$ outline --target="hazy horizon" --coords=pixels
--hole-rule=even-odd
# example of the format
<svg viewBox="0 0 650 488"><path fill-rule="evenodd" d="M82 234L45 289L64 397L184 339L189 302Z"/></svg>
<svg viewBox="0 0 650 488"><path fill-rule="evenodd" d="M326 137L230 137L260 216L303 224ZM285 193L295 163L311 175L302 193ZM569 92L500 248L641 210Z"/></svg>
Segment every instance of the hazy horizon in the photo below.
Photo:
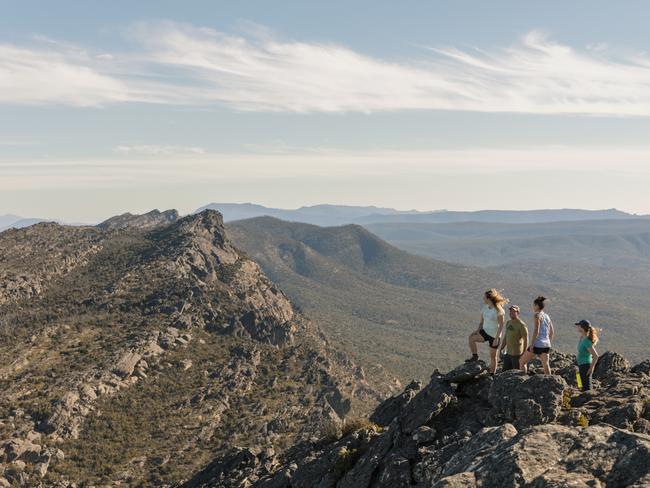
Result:
<svg viewBox="0 0 650 488"><path fill-rule="evenodd" d="M373 208L391 210L402 212L434 213L439 212L482 212L486 211L505 212L512 211L516 212L573 210L580 211L601 211L614 210L641 217L649 215L647 214L630 212L613 207L609 208L572 208L568 207L546 208L486 208L464 209L450 209L446 208L432 209L404 208L387 207L370 204L361 204L357 205L334 203L318 203L311 205L300 205L292 207L283 207L243 201L238 202L212 201L187 210L182 210L174 206L166 207L155 207L111 213L91 220L77 220L59 215L26 214L18 212L0 212L0 217L14 216L26 219L34 218L44 220L56 220L68 224L82 224L95 225L107 219L124 213L141 214L156 210L160 211L177 210L181 216L192 214L202 208L213 204L228 205L246 205L259 206L270 209L289 211L296 211L306 208L321 207L319 206L330 207Z"/></svg>

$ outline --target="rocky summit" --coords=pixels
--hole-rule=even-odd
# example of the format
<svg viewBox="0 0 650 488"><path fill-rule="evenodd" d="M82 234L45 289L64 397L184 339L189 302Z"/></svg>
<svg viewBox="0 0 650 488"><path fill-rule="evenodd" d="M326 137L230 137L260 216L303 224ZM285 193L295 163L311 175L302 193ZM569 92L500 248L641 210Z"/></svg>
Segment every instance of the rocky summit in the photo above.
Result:
<svg viewBox="0 0 650 488"><path fill-rule="evenodd" d="M596 388L593 392L580 393L575 386L575 357L557 353L553 354L552 366L555 375L543 375L540 364L533 364L528 373L509 371L490 377L483 362L464 364L445 374L435 371L426 385L413 381L403 392L380 403L368 422L355 424L313 442L299 442L279 457L257 449L238 449L215 461L183 486L188 487L331 488L396 488L400 487L443 488L479 487L490 488L519 487L650 487L650 363L646 361L634 367L618 354L609 352L602 357L596 372ZM270 475L268 466L278 466Z"/></svg>
<svg viewBox="0 0 650 488"><path fill-rule="evenodd" d="M191 478L217 456L230 453L233 445L252 446L269 460L291 445L317 439L324 424L364 412L381 397L366 381L364 372L343 355L331 349L317 326L297 312L281 290L265 276L256 263L235 248L225 233L221 215L212 210L179 219L176 211L154 212L142 216L122 215L94 227L73 227L47 223L0 233L0 487L165 486L172 486Z"/></svg>

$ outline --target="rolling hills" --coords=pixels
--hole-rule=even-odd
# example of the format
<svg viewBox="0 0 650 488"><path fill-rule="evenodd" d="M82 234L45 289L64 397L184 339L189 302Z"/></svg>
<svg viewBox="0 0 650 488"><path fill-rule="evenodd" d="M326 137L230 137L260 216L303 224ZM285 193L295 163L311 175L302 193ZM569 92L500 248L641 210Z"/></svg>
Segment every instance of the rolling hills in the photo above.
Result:
<svg viewBox="0 0 650 488"><path fill-rule="evenodd" d="M453 264L408 253L389 244L362 227L354 225L330 228L281 221L267 217L234 222L227 225L234 241L261 265L268 274L283 287L292 300L320 323L334 343L368 364L380 363L403 378L423 377L434 367L448 367L467 355L466 336L477 324L482 292L492 286L504 289L506 296L523 307L525 320L532 324L530 304L535 296L542 293L552 299L550 311L557 325L557 346L566 350L575 348L575 332L572 324L579 318L588 317L607 329L604 345L621 350L636 360L642 357L650 341L642 308L630 306L630 300L610 296L605 288L585 287L561 281L543 280L521 271ZM631 292L632 300L640 298Z"/></svg>

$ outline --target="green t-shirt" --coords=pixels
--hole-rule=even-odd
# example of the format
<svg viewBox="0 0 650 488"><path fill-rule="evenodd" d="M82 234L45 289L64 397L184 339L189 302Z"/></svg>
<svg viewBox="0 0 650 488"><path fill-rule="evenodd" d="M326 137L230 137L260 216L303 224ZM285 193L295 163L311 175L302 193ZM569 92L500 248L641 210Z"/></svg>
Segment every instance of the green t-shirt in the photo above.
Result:
<svg viewBox="0 0 650 488"><path fill-rule="evenodd" d="M526 324L520 319L511 319L506 324L505 328L506 348L507 355L518 356L524 353L524 341L528 336L528 332Z"/></svg>
<svg viewBox="0 0 650 488"><path fill-rule="evenodd" d="M593 347L593 343L589 339L588 337L582 337L578 344L578 350L577 361L579 365L584 364L592 364L592 355L588 350Z"/></svg>

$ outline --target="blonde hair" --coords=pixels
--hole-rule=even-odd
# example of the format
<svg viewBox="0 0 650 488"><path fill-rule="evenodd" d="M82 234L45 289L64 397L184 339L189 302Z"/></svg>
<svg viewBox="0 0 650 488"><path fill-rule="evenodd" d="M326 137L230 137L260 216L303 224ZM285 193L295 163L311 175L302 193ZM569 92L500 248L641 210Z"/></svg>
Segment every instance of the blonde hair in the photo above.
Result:
<svg viewBox="0 0 650 488"><path fill-rule="evenodd" d="M502 295L502 291L500 291L494 288L491 288L485 292L485 297L493 304L496 309L502 312L504 311L503 307L510 301Z"/></svg>

